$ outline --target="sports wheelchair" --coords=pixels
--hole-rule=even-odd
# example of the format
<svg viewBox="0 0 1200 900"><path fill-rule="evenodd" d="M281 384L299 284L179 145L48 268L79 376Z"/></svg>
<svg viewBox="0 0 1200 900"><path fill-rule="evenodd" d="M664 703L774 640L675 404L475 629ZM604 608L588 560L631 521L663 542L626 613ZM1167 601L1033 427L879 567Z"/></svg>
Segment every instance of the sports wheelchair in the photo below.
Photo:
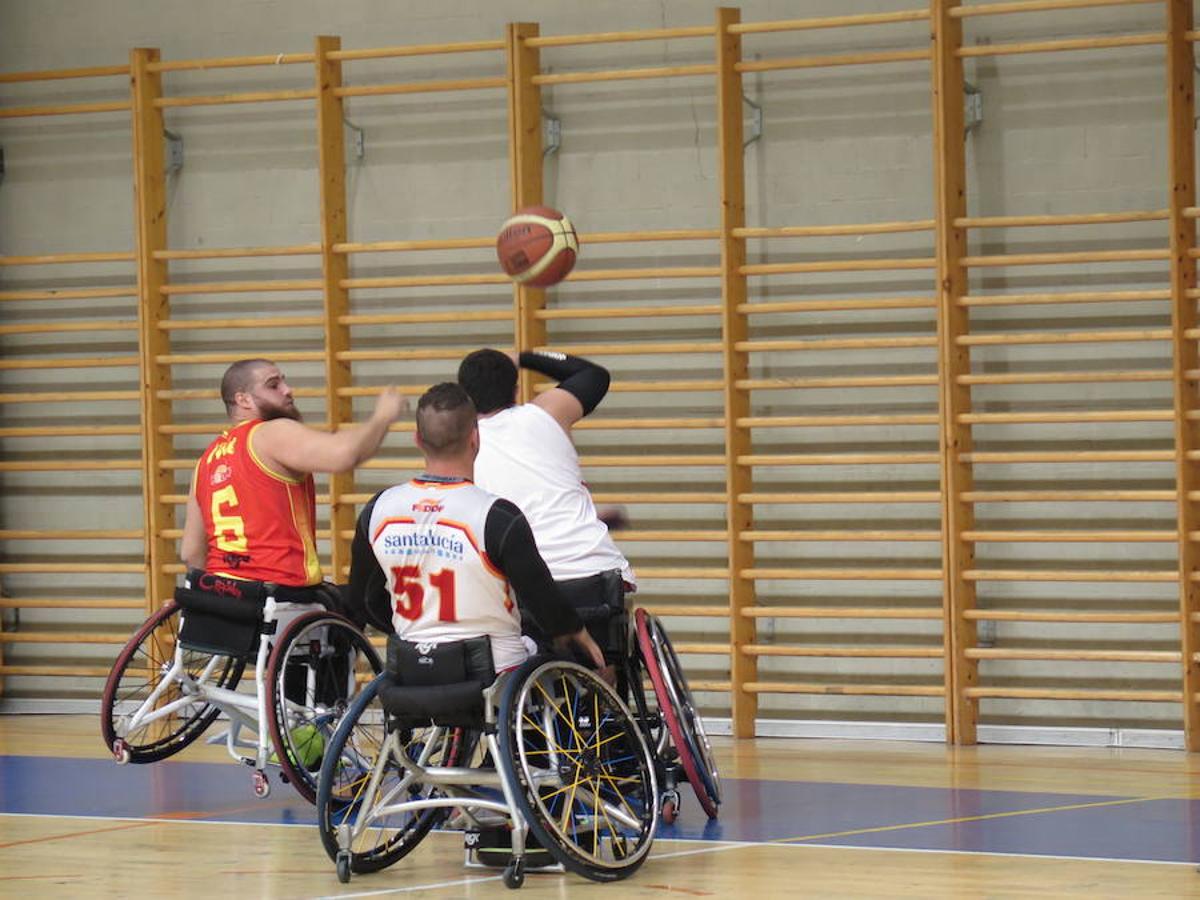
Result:
<svg viewBox="0 0 1200 900"><path fill-rule="evenodd" d="M105 685L101 710L101 736L118 764L149 763L165 759L190 745L223 713L230 723L226 731L209 739L209 744L224 741L230 756L253 768L253 790L261 798L270 793L267 765L278 765L282 780L289 783L309 802L316 801L318 768L330 737L360 687L383 669L381 658L362 632L342 616L325 608L314 589L299 589L190 571L184 587L176 589L174 599L146 620L118 655ZM238 689L247 665L254 662L254 691ZM253 736L243 739L242 728Z"/></svg>
<svg viewBox="0 0 1200 900"><path fill-rule="evenodd" d="M560 584L604 653L606 661L616 669L618 693L634 713L653 749L661 793L661 813L664 824L673 824L681 808L680 783L689 782L701 807L710 819L716 819L721 798L721 784L712 749L675 650L659 618L639 608L630 621L623 585L617 572L604 572L588 578ZM651 692L645 691L645 682L650 681Z"/></svg>
<svg viewBox="0 0 1200 900"><path fill-rule="evenodd" d="M659 820L673 822L680 807L678 784L688 780L707 815L716 817L721 785L710 747L671 642L658 619L638 609L631 626L618 580L601 607L589 606L571 598L617 674L615 689L579 663L540 656L495 678L487 638L432 647L389 638L387 671L363 691L335 733L320 773L317 810L322 841L342 880L393 865L458 808L457 827L464 829L468 864L504 865L504 881L510 888L521 885L526 867L540 870L554 864L600 882L630 875L646 858ZM653 685L653 706L644 691L643 673ZM597 597L594 584L579 596ZM485 768L467 765L481 758Z"/></svg>
<svg viewBox="0 0 1200 900"><path fill-rule="evenodd" d="M378 871L400 860L455 810L466 831L469 862L473 849L480 864L504 863L504 883L512 889L522 885L526 869L559 866L599 882L630 876L648 856L657 825L659 796L653 754L643 732L613 688L592 671L576 663L540 655L496 677L492 664L490 642L486 637L434 646L405 642L389 636L387 670L361 692L335 732L320 771L317 811L321 839L343 883L353 874ZM483 846L480 837L500 834L508 840Z"/></svg>

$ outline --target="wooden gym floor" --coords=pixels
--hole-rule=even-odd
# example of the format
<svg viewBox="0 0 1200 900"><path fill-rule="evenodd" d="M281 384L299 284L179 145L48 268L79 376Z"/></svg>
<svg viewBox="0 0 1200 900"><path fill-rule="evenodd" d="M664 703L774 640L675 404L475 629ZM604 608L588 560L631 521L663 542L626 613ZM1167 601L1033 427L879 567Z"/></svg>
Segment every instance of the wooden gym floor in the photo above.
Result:
<svg viewBox="0 0 1200 900"><path fill-rule="evenodd" d="M726 798L718 821L708 822L684 785L684 807L676 825L662 828L650 859L630 880L614 885L598 885L569 874L531 874L516 897L646 897L1200 897L1200 756L1168 751L991 746L952 748L937 744L761 739L741 742L715 738ZM311 808L277 780L268 799L254 798L248 770L229 760L221 747L197 746L155 765L117 767L106 754L94 716L0 716L0 897L199 897L496 897L509 895L494 870L463 867L460 835L435 832L409 857L388 870L341 885L318 840Z"/></svg>

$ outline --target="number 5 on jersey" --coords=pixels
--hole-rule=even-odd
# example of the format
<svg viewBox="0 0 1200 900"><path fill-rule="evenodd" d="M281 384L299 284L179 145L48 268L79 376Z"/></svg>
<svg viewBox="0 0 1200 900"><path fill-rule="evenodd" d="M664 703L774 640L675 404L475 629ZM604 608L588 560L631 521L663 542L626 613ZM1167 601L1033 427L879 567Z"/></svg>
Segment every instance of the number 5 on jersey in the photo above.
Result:
<svg viewBox="0 0 1200 900"><path fill-rule="evenodd" d="M405 565L391 567L393 578L392 591L395 598L395 612L407 620L417 621L423 612L426 590L425 582L439 593L438 620L442 622L456 622L455 574L453 570L443 570L426 574L425 578L417 565Z"/></svg>

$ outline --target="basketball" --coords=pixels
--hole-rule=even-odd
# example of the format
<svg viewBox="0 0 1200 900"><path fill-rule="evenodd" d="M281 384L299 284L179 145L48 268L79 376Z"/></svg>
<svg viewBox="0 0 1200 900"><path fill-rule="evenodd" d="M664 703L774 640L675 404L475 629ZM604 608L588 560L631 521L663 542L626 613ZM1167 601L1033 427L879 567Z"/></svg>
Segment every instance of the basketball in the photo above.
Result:
<svg viewBox="0 0 1200 900"><path fill-rule="evenodd" d="M513 281L532 287L548 287L561 281L574 267L578 250L578 240L573 226L568 218L557 210L542 205L520 209L503 224L496 243L497 254L502 269Z"/></svg>

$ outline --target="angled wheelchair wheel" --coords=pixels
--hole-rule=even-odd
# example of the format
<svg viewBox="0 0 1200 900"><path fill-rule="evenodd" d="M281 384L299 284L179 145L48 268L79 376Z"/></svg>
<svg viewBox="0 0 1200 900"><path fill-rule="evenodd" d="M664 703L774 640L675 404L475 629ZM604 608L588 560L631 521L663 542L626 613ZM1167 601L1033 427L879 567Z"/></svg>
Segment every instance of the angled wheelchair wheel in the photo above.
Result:
<svg viewBox="0 0 1200 900"><path fill-rule="evenodd" d="M537 841L568 869L595 881L613 881L631 875L647 858L658 820L658 793L654 761L642 731L614 690L594 673L574 663L533 658L510 676L502 695L498 734L503 769L522 813Z"/></svg>
<svg viewBox="0 0 1200 900"><path fill-rule="evenodd" d="M473 735L463 730L436 727L408 728L390 727L379 693L381 686L390 683L391 676L385 672L363 688L338 726L326 748L319 777L316 804L320 837L327 854L337 864L339 877L374 872L390 866L406 855L451 812L447 807L404 812L387 812L387 805L433 796L436 789L415 782L405 766L403 753L426 765L461 766L471 751Z"/></svg>
<svg viewBox="0 0 1200 900"><path fill-rule="evenodd" d="M318 776L326 746L357 693L383 669L378 653L363 634L341 615L318 609L305 613L293 620L277 639L267 666L265 700L271 738L282 774L308 802L316 802Z"/></svg>
<svg viewBox="0 0 1200 900"><path fill-rule="evenodd" d="M637 640L643 663L653 686L660 714L666 725L677 753L679 762L703 809L710 818L716 818L721 799L719 774L708 739L677 656L665 631L658 619L639 608L635 616Z"/></svg>
<svg viewBox="0 0 1200 900"><path fill-rule="evenodd" d="M172 600L146 620L118 655L105 684L101 709L101 729L103 740L118 762L149 763L163 759L183 749L199 737L219 714L219 709L203 700L202 687L211 686L233 689L238 684L245 666L244 659L183 649L179 668L174 665L181 616L179 606Z"/></svg>

